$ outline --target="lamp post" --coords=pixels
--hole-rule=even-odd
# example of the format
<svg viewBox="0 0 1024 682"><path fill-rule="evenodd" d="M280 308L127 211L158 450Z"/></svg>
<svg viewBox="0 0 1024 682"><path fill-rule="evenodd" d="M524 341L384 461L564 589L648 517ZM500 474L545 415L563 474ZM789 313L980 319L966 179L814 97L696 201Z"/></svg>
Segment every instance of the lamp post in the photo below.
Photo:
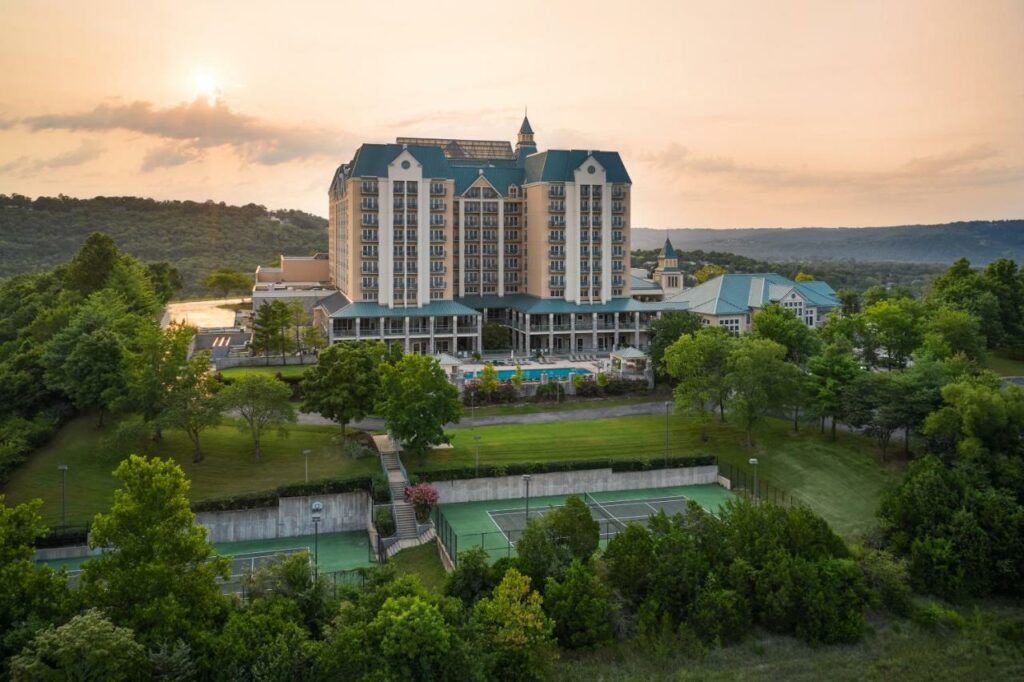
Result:
<svg viewBox="0 0 1024 682"><path fill-rule="evenodd" d="M303 451L305 467L305 482L308 483L309 479L309 456L312 450L306 449Z"/></svg>
<svg viewBox="0 0 1024 682"><path fill-rule="evenodd" d="M66 527L66 476L68 469L68 465L64 464L59 464L58 469L61 473L61 505L62 527Z"/></svg>
<svg viewBox="0 0 1024 682"><path fill-rule="evenodd" d="M318 574L318 526L321 519L321 515L323 507L323 502L317 501L312 503L311 510L311 515L314 526L314 566L315 574Z"/></svg>
<svg viewBox="0 0 1024 682"><path fill-rule="evenodd" d="M531 478L530 474L525 474L522 476L525 486L526 512L526 520L528 523L529 517L529 486Z"/></svg>
<svg viewBox="0 0 1024 682"><path fill-rule="evenodd" d="M473 437L475 442L476 450L476 477L479 477L479 472L480 452L479 447L481 436L479 435L474 435Z"/></svg>
<svg viewBox="0 0 1024 682"><path fill-rule="evenodd" d="M758 501L758 489L757 470L757 466L759 462L757 458L751 458L747 461L753 468L753 479L754 495L754 499L755 505Z"/></svg>
<svg viewBox="0 0 1024 682"><path fill-rule="evenodd" d="M664 401L665 413L665 447L664 451L665 465L666 469L668 465L669 449L669 416L672 403L671 401Z"/></svg>

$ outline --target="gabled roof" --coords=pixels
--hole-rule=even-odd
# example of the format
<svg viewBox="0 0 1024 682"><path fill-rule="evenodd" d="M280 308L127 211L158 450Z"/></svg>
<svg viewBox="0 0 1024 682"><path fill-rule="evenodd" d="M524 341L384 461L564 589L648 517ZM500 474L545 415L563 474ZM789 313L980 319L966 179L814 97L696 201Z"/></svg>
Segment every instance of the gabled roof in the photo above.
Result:
<svg viewBox="0 0 1024 682"><path fill-rule="evenodd" d="M618 357L622 359L639 359L648 358L647 354L640 350L630 346L617 350L611 352L610 355L614 357Z"/></svg>
<svg viewBox="0 0 1024 682"><path fill-rule="evenodd" d="M395 141L399 144L425 146L436 146L442 148L447 159L452 160L489 160L493 159L514 160L515 156L511 145L508 141L500 140L475 140L440 138L400 137Z"/></svg>
<svg viewBox="0 0 1024 682"><path fill-rule="evenodd" d="M451 177L450 167L441 147L436 146L365 143L358 148L351 164L352 168L351 175L355 177L387 177L387 166L404 151L407 151L423 166L423 178L446 178Z"/></svg>
<svg viewBox="0 0 1024 682"><path fill-rule="evenodd" d="M618 152L577 150L548 150L526 157L526 182L574 182L574 173L591 155L605 170L608 183L632 183Z"/></svg>
<svg viewBox="0 0 1024 682"><path fill-rule="evenodd" d="M499 167L470 165L459 165L451 167L455 182L455 195L462 195L482 174L501 196L507 196L509 185L522 185L524 180L524 171L520 168Z"/></svg>
<svg viewBox="0 0 1024 682"><path fill-rule="evenodd" d="M631 274L631 290L634 292L643 292L647 291L654 292L661 292L662 290L659 284L650 279L635 274Z"/></svg>
<svg viewBox="0 0 1024 682"><path fill-rule="evenodd" d="M813 282L797 283L776 273L754 273L750 274L725 274L671 297L668 301L687 304L691 312L714 315L745 314L752 308L760 308L779 301L790 291L796 291L807 300L808 304L818 307L835 307L840 304L830 286L823 282Z"/></svg>

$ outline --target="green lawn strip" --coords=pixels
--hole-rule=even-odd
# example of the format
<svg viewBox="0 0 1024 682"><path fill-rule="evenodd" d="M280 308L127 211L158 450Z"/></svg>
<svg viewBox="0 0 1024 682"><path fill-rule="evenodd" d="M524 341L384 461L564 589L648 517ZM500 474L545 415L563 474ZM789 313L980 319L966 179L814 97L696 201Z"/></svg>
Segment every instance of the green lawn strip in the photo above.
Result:
<svg viewBox="0 0 1024 682"><path fill-rule="evenodd" d="M399 573L416 575L428 589L439 591L443 589L446 578L446 572L438 554L438 549L434 541L422 545L402 550L393 556L389 562L396 567Z"/></svg>
<svg viewBox="0 0 1024 682"><path fill-rule="evenodd" d="M237 378L247 375L262 375L274 377L279 373L285 378L301 378L306 370L313 365L308 364L303 365L297 364L242 367L236 367L225 369L220 372L225 378Z"/></svg>
<svg viewBox="0 0 1024 682"><path fill-rule="evenodd" d="M1013 359L1007 356L1002 352L997 350L989 353L986 358L984 366L1002 376L1024 376L1024 361Z"/></svg>
<svg viewBox="0 0 1024 682"><path fill-rule="evenodd" d="M754 448L747 448L744 434L729 423L709 425L709 441L702 443L695 419L673 415L669 424L669 455L676 456L711 454L726 462L749 469L748 459L758 457L760 478L800 498L829 521L837 531L847 536L863 532L874 526L874 515L886 486L898 480L903 467L899 464L879 464L876 450L864 436L840 432L836 442L810 429L794 435L788 422L767 419L756 431ZM474 435L480 435L480 463L493 465L560 460L658 458L665 454L665 418L657 414L604 419L528 425L510 425L451 429L454 448L435 451L424 464L406 461L406 469L423 471L472 466L475 462Z"/></svg>
<svg viewBox="0 0 1024 682"><path fill-rule="evenodd" d="M282 484L302 482L304 478L303 449L312 450L309 458L310 480L371 475L381 471L378 459L371 457L355 460L342 453L336 441L338 427L291 425L285 438L272 431L264 435L263 456L259 462L254 460L251 439L230 421L203 433L202 444L206 459L200 464L192 463L192 447L186 436L178 431L167 431L161 444L151 446L146 454L173 458L181 465L192 484L190 497L197 500L273 489ZM85 416L71 422L59 432L52 442L32 455L27 463L15 473L4 488L7 504L15 504L37 498L45 500L42 512L45 520L54 526L60 522L61 487L57 464L68 463L67 486L67 513L69 525L82 525L96 514L109 508L116 482L111 473L120 460L103 442L111 427L97 431L94 416Z"/></svg>
<svg viewBox="0 0 1024 682"><path fill-rule="evenodd" d="M509 405L496 405L478 406L474 408L463 406L463 418L474 417L516 415L604 408L663 401L669 396L661 394L651 394L646 396L623 398L610 398L579 400L572 400L558 403L552 402Z"/></svg>

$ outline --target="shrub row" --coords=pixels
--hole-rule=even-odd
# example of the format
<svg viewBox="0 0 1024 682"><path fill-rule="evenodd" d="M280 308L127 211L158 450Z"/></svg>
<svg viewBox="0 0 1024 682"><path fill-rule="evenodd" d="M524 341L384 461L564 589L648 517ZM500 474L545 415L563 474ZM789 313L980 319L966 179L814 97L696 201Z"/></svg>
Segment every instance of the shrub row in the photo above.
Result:
<svg viewBox="0 0 1024 682"><path fill-rule="evenodd" d="M282 485L273 490L256 492L202 500L192 503L191 507L194 512L223 511L238 509L256 509L277 506L279 498L326 494L335 494L349 492L364 491L373 495L374 499L378 499L380 490L388 491L386 482L375 477L365 476L341 479L323 479L311 482Z"/></svg>
<svg viewBox="0 0 1024 682"><path fill-rule="evenodd" d="M481 465L478 472L476 467L466 467L428 471L411 471L412 478L424 481L448 481L490 477L511 476L527 474L553 473L610 468L615 472L641 471L668 468L682 468L711 465L717 462L716 457L709 455L700 456L660 458L647 459L641 458L620 460L610 459L570 460L543 462L529 462L506 465Z"/></svg>
<svg viewBox="0 0 1024 682"><path fill-rule="evenodd" d="M35 541L35 547L38 549L87 544L88 540L89 526L69 526L67 527L58 527L50 529L45 535L38 537Z"/></svg>
<svg viewBox="0 0 1024 682"><path fill-rule="evenodd" d="M63 423L67 420L68 414L57 409L52 416L38 416L31 420L20 417L9 417L0 424L0 485L5 484L9 476L19 467L26 462L31 452L49 442Z"/></svg>

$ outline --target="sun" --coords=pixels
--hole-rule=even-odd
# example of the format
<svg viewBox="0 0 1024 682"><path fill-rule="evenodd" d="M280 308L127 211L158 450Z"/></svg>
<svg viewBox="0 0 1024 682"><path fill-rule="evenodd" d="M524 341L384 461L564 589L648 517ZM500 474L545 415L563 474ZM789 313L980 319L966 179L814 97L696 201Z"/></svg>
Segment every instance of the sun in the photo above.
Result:
<svg viewBox="0 0 1024 682"><path fill-rule="evenodd" d="M218 80L215 74L207 70L197 70L193 76L193 83L195 90L196 98L204 98L210 101L216 100L219 97L220 91Z"/></svg>

